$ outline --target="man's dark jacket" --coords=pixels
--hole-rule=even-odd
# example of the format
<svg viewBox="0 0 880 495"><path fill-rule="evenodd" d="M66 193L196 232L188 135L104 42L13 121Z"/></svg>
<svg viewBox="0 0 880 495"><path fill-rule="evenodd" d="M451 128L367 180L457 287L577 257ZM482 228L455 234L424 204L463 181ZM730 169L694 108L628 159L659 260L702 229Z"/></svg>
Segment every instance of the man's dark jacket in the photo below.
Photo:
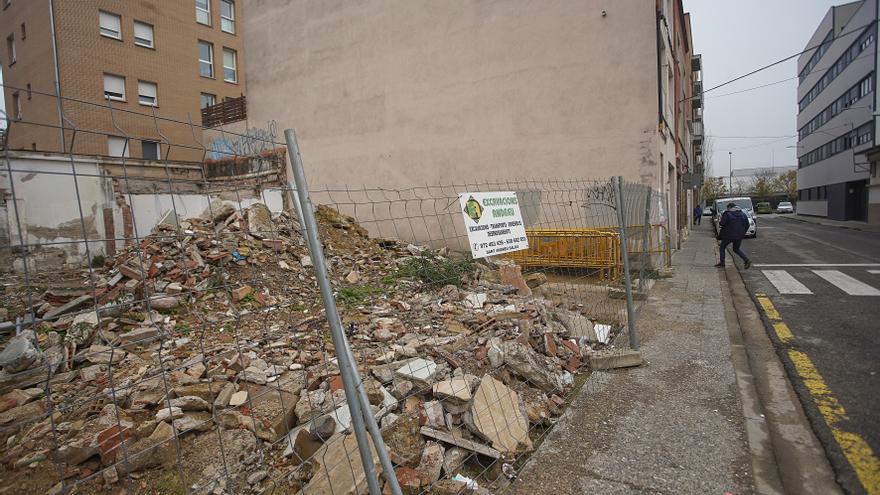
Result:
<svg viewBox="0 0 880 495"><path fill-rule="evenodd" d="M748 215L739 208L725 211L722 216L719 222L720 228L719 239L731 241L740 240L744 238L749 226L749 222Z"/></svg>

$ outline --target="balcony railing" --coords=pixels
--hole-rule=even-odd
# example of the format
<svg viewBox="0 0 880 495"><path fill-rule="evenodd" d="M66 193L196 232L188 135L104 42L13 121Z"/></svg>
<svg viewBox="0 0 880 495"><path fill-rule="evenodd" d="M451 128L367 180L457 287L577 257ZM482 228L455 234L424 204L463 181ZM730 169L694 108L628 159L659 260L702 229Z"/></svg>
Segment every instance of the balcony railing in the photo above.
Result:
<svg viewBox="0 0 880 495"><path fill-rule="evenodd" d="M231 123L247 119L246 104L246 97L243 95L237 98L228 98L221 102L211 106L206 107L201 110L202 121L202 125L206 127L215 127L219 125Z"/></svg>

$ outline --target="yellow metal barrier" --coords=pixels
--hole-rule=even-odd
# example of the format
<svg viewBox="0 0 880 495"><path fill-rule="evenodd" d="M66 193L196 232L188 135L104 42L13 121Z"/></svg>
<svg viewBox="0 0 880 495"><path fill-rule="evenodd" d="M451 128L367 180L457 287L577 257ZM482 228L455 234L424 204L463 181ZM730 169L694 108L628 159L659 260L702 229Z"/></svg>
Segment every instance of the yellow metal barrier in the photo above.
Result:
<svg viewBox="0 0 880 495"><path fill-rule="evenodd" d="M650 224L648 229L648 248L647 253L652 254L662 254L664 257L664 262L667 267L671 266L671 257L669 233L665 224L658 223L656 224ZM627 231L628 251L631 260L638 258L633 258L642 254L644 249L644 224L637 225L627 225ZM618 227L598 227L597 230L608 232L618 232Z"/></svg>
<svg viewBox="0 0 880 495"><path fill-rule="evenodd" d="M558 267L592 269L598 270L600 277L610 279L619 278L622 268L622 260L619 234L608 229L526 229L529 245L528 249L505 255L522 266Z"/></svg>

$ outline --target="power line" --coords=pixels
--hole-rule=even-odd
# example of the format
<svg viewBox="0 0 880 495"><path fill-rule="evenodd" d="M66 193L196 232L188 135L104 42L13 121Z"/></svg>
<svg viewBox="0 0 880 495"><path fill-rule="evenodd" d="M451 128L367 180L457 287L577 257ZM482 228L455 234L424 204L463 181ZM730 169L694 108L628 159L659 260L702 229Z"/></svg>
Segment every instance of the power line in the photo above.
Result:
<svg viewBox="0 0 880 495"><path fill-rule="evenodd" d="M707 99L724 97L738 94L779 84L799 78L801 76L796 76L784 79L761 85L741 90L723 94L710 96ZM854 61L862 58L873 57L875 53L868 53L851 60ZM834 65L830 65L819 68L814 68L813 71L823 71L828 69Z"/></svg>
<svg viewBox="0 0 880 495"><path fill-rule="evenodd" d="M707 89L702 92L704 94L737 81L778 65L810 51L818 48L825 44L833 42L850 34L862 32L868 27L874 24L877 20L874 20L869 23L849 31L840 34L830 39L813 46L808 47L801 51L766 65ZM687 101L697 96L691 96L680 101Z"/></svg>
<svg viewBox="0 0 880 495"><path fill-rule="evenodd" d="M797 137L796 134L792 136L788 136L781 139L776 140L767 142L759 143L758 144L726 149L718 150L713 150L713 152L728 152L738 150L754 148L773 144Z"/></svg>
<svg viewBox="0 0 880 495"><path fill-rule="evenodd" d="M787 135L765 136L728 136L710 135L706 135L706 137L709 137L721 139L775 139L795 137L798 135Z"/></svg>
<svg viewBox="0 0 880 495"><path fill-rule="evenodd" d="M788 78L770 83L741 90L739 91L717 95L709 96L707 99L724 97L734 95L751 91L763 88L780 84L797 78L800 76L793 76L795 77Z"/></svg>

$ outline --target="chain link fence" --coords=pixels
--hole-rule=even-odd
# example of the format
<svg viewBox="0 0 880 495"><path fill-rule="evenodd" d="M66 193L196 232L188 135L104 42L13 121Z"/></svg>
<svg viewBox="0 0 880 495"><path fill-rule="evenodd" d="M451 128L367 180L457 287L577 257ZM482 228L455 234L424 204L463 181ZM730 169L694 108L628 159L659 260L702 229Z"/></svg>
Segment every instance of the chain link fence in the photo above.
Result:
<svg viewBox="0 0 880 495"><path fill-rule="evenodd" d="M164 140L157 160L81 155L76 144L120 137L124 154L141 138L121 128L78 127L68 115L64 119L69 146L63 154L3 150L0 184L4 194L0 254L4 279L0 384L0 479L19 493L379 493L455 493L504 491L579 390L592 387L590 371L638 364L635 303L669 260L662 198L647 187L614 179L522 180L420 186L403 189L361 187L309 188L293 134L287 143L150 115L137 116L151 121L159 136L167 126L188 126L194 139L183 144ZM515 192L525 225L530 249L488 259L472 259L458 194L494 191ZM209 132L250 143L248 156L202 146L200 135ZM201 161L175 161L179 148L202 155ZM29 126L49 126L35 122L10 122L10 136ZM91 108L117 121L113 106L92 104Z"/></svg>

